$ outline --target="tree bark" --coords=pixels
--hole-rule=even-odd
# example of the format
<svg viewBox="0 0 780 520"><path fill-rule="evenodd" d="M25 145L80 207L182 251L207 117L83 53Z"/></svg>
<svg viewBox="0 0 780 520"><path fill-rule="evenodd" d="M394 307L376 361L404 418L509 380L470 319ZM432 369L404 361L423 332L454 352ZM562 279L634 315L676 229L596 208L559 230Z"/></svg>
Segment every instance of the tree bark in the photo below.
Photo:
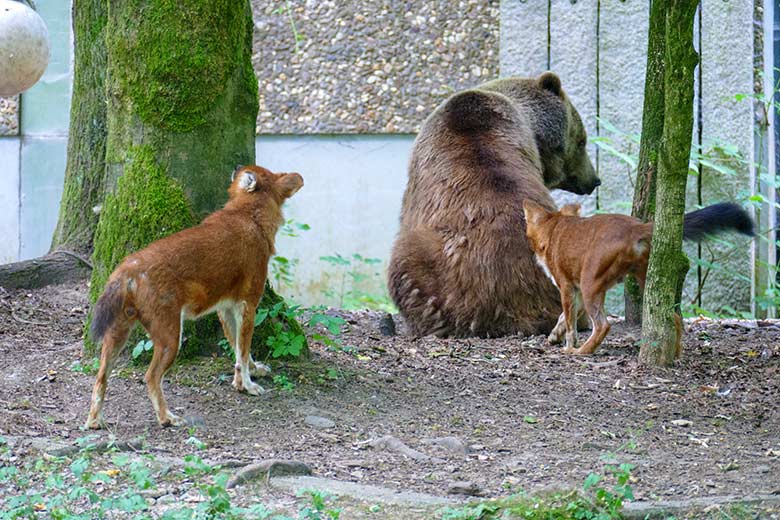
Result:
<svg viewBox="0 0 780 520"><path fill-rule="evenodd" d="M105 78L106 62L105 33L107 6L107 0L73 0L72 13L73 32L76 36L74 43L74 72L66 169L63 193L60 206L58 223L53 236L52 251L63 247L85 255L91 252L93 237L98 218L95 208L102 202L104 195L106 128Z"/></svg>
<svg viewBox="0 0 780 520"><path fill-rule="evenodd" d="M4 265L0 266L0 287L7 289L34 289L50 285L88 279L91 272L91 265L85 258L72 252L61 250L57 250L43 257Z"/></svg>
<svg viewBox="0 0 780 520"><path fill-rule="evenodd" d="M106 108L104 199L95 231L90 300L96 301L113 269L124 257L158 239L192 225L225 202L231 173L237 165L255 163L255 126L258 107L257 82L251 62L253 25L250 3L227 0L108 0L104 36L106 65L104 101ZM185 325L186 353L197 353L214 347L221 333L215 316ZM252 349L258 358L265 347L265 338L258 333ZM94 354L96 346L87 340L84 347L88 355ZM293 319L289 327L300 327ZM73 105L82 103L74 96ZM276 294L267 286L270 297Z"/></svg>
<svg viewBox="0 0 780 520"><path fill-rule="evenodd" d="M688 269L688 259L682 251L682 235L685 195L693 125L694 70L698 60L693 44L693 22L698 0L668 0L665 25L664 109L663 135L657 167L656 214L643 306L642 344L639 359L641 363L651 365L669 365L674 362L678 339L675 323L680 307L680 291L684 277Z"/></svg>
<svg viewBox="0 0 780 520"><path fill-rule="evenodd" d="M653 219L655 211L657 164L664 126L664 67L666 31L665 20L667 0L652 0L650 9L648 33L648 43L642 125L637 176L631 214L646 223ZM642 292L634 276L629 274L626 279L624 295L625 305L625 316L627 324L636 325L641 324L642 303Z"/></svg>

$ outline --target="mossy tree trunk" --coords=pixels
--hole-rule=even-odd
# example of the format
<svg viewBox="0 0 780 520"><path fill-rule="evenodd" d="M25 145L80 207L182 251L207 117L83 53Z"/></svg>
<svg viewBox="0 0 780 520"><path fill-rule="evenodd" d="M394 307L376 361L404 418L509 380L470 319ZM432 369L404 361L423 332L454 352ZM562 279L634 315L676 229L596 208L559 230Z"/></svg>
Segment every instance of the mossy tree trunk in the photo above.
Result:
<svg viewBox="0 0 780 520"><path fill-rule="evenodd" d="M632 209L632 215L646 222L653 219L655 211L657 164L664 126L664 75L665 41L666 36L665 23L667 0L652 0L650 9L648 33L648 43L642 124L638 166ZM625 285L625 315L627 323L638 326L641 322L642 304L642 293L634 276L628 276Z"/></svg>
<svg viewBox="0 0 780 520"><path fill-rule="evenodd" d="M682 234L688 166L693 126L694 70L698 59L693 44L693 22L698 0L668 0L665 19L664 111L663 134L657 166L656 204L655 221L643 308L642 344L639 357L641 363L651 365L670 365L674 362L677 343L675 322L679 309L682 284L689 265L682 248Z"/></svg>
<svg viewBox="0 0 780 520"><path fill-rule="evenodd" d="M251 62L253 26L250 3L228 0L106 0L103 19L93 15L92 24L75 25L76 39L90 41L95 30L105 50L105 87L74 91L73 106L91 101L104 104L104 156L88 164L103 173L95 173L105 194L94 234L90 300L95 302L112 270L127 255L160 238L194 224L224 203L231 173L237 165L255 163L255 125L258 108L257 82ZM186 349L195 353L215 344L219 337L218 321L214 317L185 325ZM72 183L80 189L67 197L91 202L77 178L86 168L73 157ZM71 139L79 140L83 127L91 123L83 119L71 131ZM60 219L63 230L68 230L71 209L64 208ZM257 334L255 354L264 347L265 338ZM70 149L78 151L90 144L84 140ZM84 347L89 355L96 348L87 340ZM296 321L289 327L299 327Z"/></svg>

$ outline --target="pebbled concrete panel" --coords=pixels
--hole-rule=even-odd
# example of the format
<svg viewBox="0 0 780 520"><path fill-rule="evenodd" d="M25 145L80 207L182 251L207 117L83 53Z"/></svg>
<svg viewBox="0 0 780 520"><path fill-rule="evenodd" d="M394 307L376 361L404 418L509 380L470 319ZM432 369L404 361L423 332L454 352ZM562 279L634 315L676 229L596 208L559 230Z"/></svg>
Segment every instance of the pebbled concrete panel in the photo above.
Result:
<svg viewBox="0 0 780 520"><path fill-rule="evenodd" d="M312 134L323 133L407 133L416 131L429 112L452 92L471 87L498 76L499 0L429 0L413 2L368 2L355 0L290 2L253 1L255 27L253 62L259 81L258 133ZM300 37L296 48L296 32Z"/></svg>

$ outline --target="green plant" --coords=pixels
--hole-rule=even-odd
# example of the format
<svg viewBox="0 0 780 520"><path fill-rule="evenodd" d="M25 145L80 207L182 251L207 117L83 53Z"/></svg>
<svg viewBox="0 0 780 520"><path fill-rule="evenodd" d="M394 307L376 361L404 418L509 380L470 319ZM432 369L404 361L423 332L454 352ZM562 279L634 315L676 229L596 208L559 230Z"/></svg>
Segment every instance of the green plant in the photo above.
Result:
<svg viewBox="0 0 780 520"><path fill-rule="evenodd" d="M276 358L284 356L291 356L295 357L299 356L305 343L305 337L285 329L279 320L274 318L284 317L287 318L297 319L303 314L303 310L300 306L296 305L287 306L282 300L270 308L258 308L254 322L255 327L259 326L267 320L271 320L273 334L268 335L266 339L266 344L270 349L269 353L271 357Z"/></svg>
<svg viewBox="0 0 780 520"><path fill-rule="evenodd" d="M373 309L394 312L395 308L386 292L378 295L367 291L363 288L371 282L384 288L381 273L376 267L382 263L379 258L368 258L356 253L347 258L337 253L335 255L321 256L320 260L325 262L336 268L338 280L337 287L329 287L322 292L325 296L338 302L338 307L348 309Z"/></svg>
<svg viewBox="0 0 780 520"><path fill-rule="evenodd" d="M92 375L96 374L99 368L100 364L100 360L98 357L94 357L83 363L81 360L76 360L70 365L69 369L74 372L78 372L87 375Z"/></svg>
<svg viewBox="0 0 780 520"><path fill-rule="evenodd" d="M440 520L496 520L503 519L578 520L617 520L622 518L621 511L625 502L633 499L633 492L629 482L634 465L621 464L617 466L609 465L605 466L606 477L591 472L583 484L582 492L572 491L531 496L522 492L503 499L482 501L459 508L446 508L440 511Z"/></svg>
<svg viewBox="0 0 780 520"><path fill-rule="evenodd" d="M311 334L312 339L333 348L342 348L341 344L337 339L346 323L343 318L327 314L327 308L323 306L310 307L310 315L306 325L308 329L312 331Z"/></svg>
<svg viewBox="0 0 780 520"><path fill-rule="evenodd" d="M340 509L327 507L330 496L319 491L313 490L305 490L300 494L308 495L310 499L310 504L305 506L299 511L298 520L339 520L341 511Z"/></svg>
<svg viewBox="0 0 780 520"><path fill-rule="evenodd" d="M324 307L315 307L307 309L299 305L286 305L282 301L269 308L259 308L255 317L255 327L270 319L274 331L266 339L270 357L277 358L286 356L291 357L299 356L305 343L305 337L292 331L286 330L277 318L282 317L289 319L301 320L308 313L308 319L304 320L304 326L311 330L311 338L331 347L341 346L336 338L340 335L341 329L346 322L341 318L326 314Z"/></svg>
<svg viewBox="0 0 780 520"><path fill-rule="evenodd" d="M294 274L300 260L296 258L288 258L280 255L276 255L271 258L270 267L270 276L277 286L282 287L291 288L294 283ZM293 219L287 219L279 229L278 234L284 236L293 238L298 237L300 232L310 230L310 226L305 223L301 223L297 222Z"/></svg>
<svg viewBox="0 0 780 520"><path fill-rule="evenodd" d="M273 381L276 386L280 389L288 392L292 392L295 388L295 383L289 380L289 378L284 374L278 374L273 377Z"/></svg>
<svg viewBox="0 0 780 520"><path fill-rule="evenodd" d="M287 14L289 19L290 24L294 39L295 49L296 54L301 52L300 46L300 42L304 41L305 37L297 31L296 25L292 13L292 8L289 0L285 0L284 5L282 5L273 11L274 14Z"/></svg>
<svg viewBox="0 0 780 520"><path fill-rule="evenodd" d="M146 352L150 352L153 348L153 342L148 338L137 341L138 342L133 349L131 354L133 359L137 360Z"/></svg>

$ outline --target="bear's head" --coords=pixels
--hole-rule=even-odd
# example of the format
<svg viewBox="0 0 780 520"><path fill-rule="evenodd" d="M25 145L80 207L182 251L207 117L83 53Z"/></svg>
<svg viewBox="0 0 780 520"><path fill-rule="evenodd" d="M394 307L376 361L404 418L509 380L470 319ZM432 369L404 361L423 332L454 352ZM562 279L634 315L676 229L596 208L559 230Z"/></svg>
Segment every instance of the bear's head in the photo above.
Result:
<svg viewBox="0 0 780 520"><path fill-rule="evenodd" d="M560 78L552 72L545 72L537 78L507 78L489 82L477 88L499 92L508 97L519 112L527 114L530 119L543 168L543 180L548 189L560 189L579 194L590 194L601 184L587 152L587 135L581 119L577 111L562 88Z"/></svg>

